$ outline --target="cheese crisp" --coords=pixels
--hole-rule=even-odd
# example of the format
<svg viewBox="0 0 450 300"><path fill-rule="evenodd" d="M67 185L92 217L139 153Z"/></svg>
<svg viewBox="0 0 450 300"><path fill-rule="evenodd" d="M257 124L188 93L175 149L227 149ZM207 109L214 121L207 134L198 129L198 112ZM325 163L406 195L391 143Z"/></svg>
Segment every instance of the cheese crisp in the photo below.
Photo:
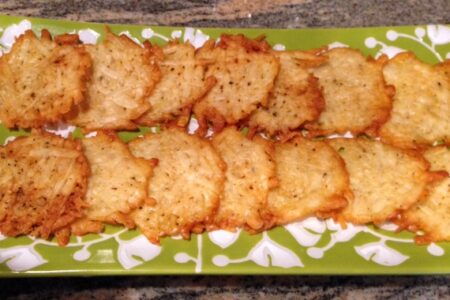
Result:
<svg viewBox="0 0 450 300"><path fill-rule="evenodd" d="M0 217L0 230L2 234L9 236L28 234L39 237L48 238L81 216L82 210L86 204L83 200L86 191L89 168L78 141L64 139L47 133L34 132L31 136L18 138L0 149ZM59 240L61 244L68 243L64 240Z"/></svg>
<svg viewBox="0 0 450 300"><path fill-rule="evenodd" d="M382 139L386 142L404 147L411 147L411 148L430 145L438 141L450 145L450 60L436 66L431 66L416 59L412 53L401 53L389 61L384 69L384 75L387 82L395 87L396 91L393 108L390 119L381 129L380 134Z"/></svg>
<svg viewBox="0 0 450 300"><path fill-rule="evenodd" d="M251 141L233 127L228 127L213 138L213 145L227 165L224 193L219 209L214 220L214 227L222 229L234 230L239 227L245 227L253 231L263 228L264 223L263 214L266 209L268 192L276 185L275 164L273 160L273 146L271 142L258 137L256 137Z"/></svg>
<svg viewBox="0 0 450 300"><path fill-rule="evenodd" d="M207 67L206 76L212 76L216 78L217 82L207 95L194 105L194 112L199 122L201 134L205 133L208 126L207 122L211 121L216 132L220 131L226 124L234 124L247 117L256 109L258 105L267 106L269 93L272 89L279 67L279 63L276 57L269 51L270 46L263 41L251 40L241 35L222 35L218 44L211 40L198 50L197 58L211 62Z"/></svg>
<svg viewBox="0 0 450 300"><path fill-rule="evenodd" d="M304 139L300 137L296 137L286 143L277 143L275 147L275 154L276 172L279 183L278 187L269 192L268 203L268 209L273 219L269 226L283 224L299 220L312 215L325 216L332 215L346 206L347 200L352 197L349 188L349 178L343 161L334 149L322 141L313 141Z"/></svg>
<svg viewBox="0 0 450 300"><path fill-rule="evenodd" d="M71 110L72 106L80 103L85 100L86 85L91 73L91 58L82 46L60 45L53 41L48 31L42 30L41 40L37 38L32 31L28 30L17 39L10 52L0 57L0 120L7 127L38 128L47 123L55 123L62 120L64 115Z"/></svg>
<svg viewBox="0 0 450 300"><path fill-rule="evenodd" d="M128 148L114 133L104 132L97 132L97 136L90 138L86 138L82 140L83 148L90 165L91 171L85 200L88 206L85 210L85 218L72 225L72 230L74 234L81 235L90 232L96 232L102 229L101 225L95 223L95 221L116 224L116 223L123 224L128 227L133 227L133 223L126 215L143 203L147 198L147 189L152 170L152 162L144 159L134 157Z"/></svg>
<svg viewBox="0 0 450 300"><path fill-rule="evenodd" d="M225 177L224 175L225 165L208 141L202 139L197 136L190 135L178 129L173 128L165 130L158 134L149 134L141 138L136 139L130 142L129 147L135 156L147 159L158 159L158 165L154 168L154 173L148 188L148 195L153 199L154 203L145 204L140 207L131 215L136 224L149 240L158 243L161 236L182 234L187 239L190 235L191 231L198 232L213 221L213 216L218 208L223 189Z"/></svg>
<svg viewBox="0 0 450 300"><path fill-rule="evenodd" d="M154 47L154 49L158 54L160 67L162 75L161 80L147 99L151 107L146 113L136 121L140 124L150 126L180 118L181 125L185 125L189 119L192 107L194 103L211 89L215 82L214 78L211 77L205 78L205 72L204 63L195 57L195 48L189 44L170 43L162 48Z"/></svg>
<svg viewBox="0 0 450 300"><path fill-rule="evenodd" d="M426 243L444 241L450 241L450 178L448 173L450 173L450 149L444 146L429 149L424 153L425 157L431 164L431 170L441 172L443 180L431 184L428 188L428 193L425 199L411 208L402 215L400 222L415 231L420 230L424 231L425 235L417 235L415 240L419 243Z"/></svg>
<svg viewBox="0 0 450 300"><path fill-rule="evenodd" d="M380 125L386 121L391 110L393 89L385 84L383 76L383 67L387 60L387 56L382 56L377 60L367 59L357 50L346 48L335 48L324 53L328 58L328 63L314 69L314 75L319 78L319 83L323 90L325 101L325 108L317 122L306 126L310 131L312 135L324 135L336 133L344 133L349 131L355 134L366 132L376 132Z"/></svg>
<svg viewBox="0 0 450 300"><path fill-rule="evenodd" d="M310 74L309 68L318 66L322 64L326 61L326 57L302 51L274 51L273 54L280 60L280 70L276 79L274 87L270 94L267 108L260 107L250 116L249 125L255 131L261 130L266 132L271 135L278 133L286 133L299 127L306 122L310 122L316 120L324 108L324 102L317 78Z"/></svg>
<svg viewBox="0 0 450 300"><path fill-rule="evenodd" d="M151 50L140 46L124 35L116 36L107 28L104 42L97 45L87 45L86 48L93 59L93 76L88 88L88 103L73 110L66 118L75 125L91 130L98 129L133 129L137 126L132 122L148 110L150 106L146 99L149 95L160 78L160 72L158 66L154 63Z"/></svg>
<svg viewBox="0 0 450 300"><path fill-rule="evenodd" d="M397 212L407 209L422 198L427 184L431 178L428 172L428 163L418 154L411 154L395 147L376 141L361 138L359 139L332 139L327 142L338 152L344 160L350 176L350 184L355 198L350 200L348 207L343 210L341 214L344 220L357 224L374 223L381 223L393 217Z"/></svg>

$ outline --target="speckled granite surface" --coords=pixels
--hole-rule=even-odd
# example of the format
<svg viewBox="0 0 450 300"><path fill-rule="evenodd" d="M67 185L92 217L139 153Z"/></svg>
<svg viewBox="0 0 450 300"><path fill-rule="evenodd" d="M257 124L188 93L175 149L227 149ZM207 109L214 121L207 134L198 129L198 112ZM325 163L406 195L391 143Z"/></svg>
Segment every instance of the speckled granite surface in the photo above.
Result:
<svg viewBox="0 0 450 300"><path fill-rule="evenodd" d="M450 23L450 0L426 1L415 0L399 1L385 1L373 0L355 1L333 0L329 1L287 0L278 0L184 1L179 0L167 1L70 1L18 1L2 0L0 4L0 14L5 14L68 19L86 21L145 24L152 25L172 25L246 27L341 27L438 23ZM213 277L197 276L141 277L8 279L0 279L0 299L50 299L54 298L75 299L144 299L148 298L163 299L189 299L193 298L208 299L344 299L450 299L450 276L438 276L394 277L390 276L366 277L360 276L356 277L264 276L257 277L245 276Z"/></svg>
<svg viewBox="0 0 450 300"><path fill-rule="evenodd" d="M450 0L434 0L430 1L416 0L391 1L369 0L331 0L327 1L301 0L232 0L228 1L218 0L208 1L204 0L186 1L181 0L127 1L116 0L112 1L87 0L79 1L66 0L48 1L43 0L31 1L2 0L0 4L0 13L89 21L157 25L223 26L250 27L333 27L391 25L435 23L450 23Z"/></svg>
<svg viewBox="0 0 450 300"><path fill-rule="evenodd" d="M450 278L440 276L416 277L349 277L269 276L252 277L236 276L223 277L187 276L183 277L167 276L165 277L126 277L104 278L69 278L47 279L1 279L0 284L0 290L6 295L1 299L51 299L55 298L72 299L164 299L191 299L196 298L208 300L221 299L374 299L450 299L449 288Z"/></svg>

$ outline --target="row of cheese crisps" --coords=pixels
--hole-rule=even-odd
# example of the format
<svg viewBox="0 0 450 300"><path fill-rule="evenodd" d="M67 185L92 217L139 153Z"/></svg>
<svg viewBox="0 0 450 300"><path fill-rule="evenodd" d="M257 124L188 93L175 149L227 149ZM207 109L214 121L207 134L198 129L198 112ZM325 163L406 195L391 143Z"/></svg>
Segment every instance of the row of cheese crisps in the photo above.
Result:
<svg viewBox="0 0 450 300"><path fill-rule="evenodd" d="M426 235L418 235L416 240L421 243L450 240L450 177L450 149L444 146L432 147L422 153L398 148L378 141L365 138L310 139L297 135L275 142L257 136L250 138L234 127L227 127L209 141L175 127L168 127L157 133L150 133L124 144L113 132L98 131L95 136L78 140L66 139L36 130L29 137L21 137L0 148L0 233L9 236L28 234L45 238L55 235L61 245L68 243L71 234L80 235L101 231L105 223L122 224L129 228L138 227L151 242L158 243L161 236L180 235L187 238L193 233L219 229L232 230L243 228L253 233L313 216L334 218L342 223L366 224L393 221L412 231L422 230Z"/></svg>
<svg viewBox="0 0 450 300"><path fill-rule="evenodd" d="M7 127L38 128L48 123L63 121L90 130L108 130L133 129L140 125L150 126L165 123L172 123L185 127L193 110L199 122L199 135L204 136L210 124L217 133L229 125L248 126L252 133L263 132L271 136L285 136L299 128L307 131L310 137L349 132L379 137L387 143L405 148L423 148L437 142L450 145L450 60L434 66L418 61L412 53L401 53L392 59L382 56L377 59L366 58L358 51L350 48L320 49L305 51L275 51L261 38L253 40L240 35L222 35L219 41L209 40L197 51L189 44L171 42L161 48L146 41L141 47L126 36L115 36L107 27L104 41L96 45L82 45L75 33L58 36L53 40L45 29L40 40L30 30L18 39L10 52L0 58L0 119Z"/></svg>

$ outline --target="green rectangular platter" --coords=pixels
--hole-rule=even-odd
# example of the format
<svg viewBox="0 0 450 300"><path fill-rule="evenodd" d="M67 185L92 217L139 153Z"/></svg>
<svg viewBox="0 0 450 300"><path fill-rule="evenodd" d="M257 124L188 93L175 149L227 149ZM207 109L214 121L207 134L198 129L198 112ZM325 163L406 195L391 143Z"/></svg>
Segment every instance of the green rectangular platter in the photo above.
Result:
<svg viewBox="0 0 450 300"><path fill-rule="evenodd" d="M82 238L73 238L67 247L58 247L55 242L27 237L12 238L0 237L0 277L61 276L135 275L152 274L205 274L214 275L237 274L247 275L286 274L310 275L315 274L329 275L372 274L450 274L450 243L441 243L421 246L414 244L412 234L406 232L396 233L390 224L381 229L371 226L350 226L344 229L330 221L322 221L313 218L256 235L250 235L242 231L234 233L220 232L192 236L190 241L174 238L164 238L160 246L151 245L138 231L131 231L109 225L101 235L89 235ZM207 38L216 38L222 33L242 33L252 38L264 34L271 45L280 50L300 49L305 50L329 45L336 46L349 46L360 50L366 55L377 56L383 54L391 56L402 51L412 51L423 61L433 64L450 58L450 25L424 25L396 27L297 29L192 28L110 24L110 28L116 33L126 33L140 41L148 37L152 43L163 45L168 39L174 38L200 45ZM104 31L104 24L7 16L0 16L0 46L4 49L9 47L7 35L31 27L36 33L45 28L54 34L92 30L102 35ZM0 124L0 143L4 144L7 137L28 134L24 131L10 131ZM138 132L120 132L121 138L127 141L148 130L142 127ZM79 131L75 131L75 136L79 136Z"/></svg>

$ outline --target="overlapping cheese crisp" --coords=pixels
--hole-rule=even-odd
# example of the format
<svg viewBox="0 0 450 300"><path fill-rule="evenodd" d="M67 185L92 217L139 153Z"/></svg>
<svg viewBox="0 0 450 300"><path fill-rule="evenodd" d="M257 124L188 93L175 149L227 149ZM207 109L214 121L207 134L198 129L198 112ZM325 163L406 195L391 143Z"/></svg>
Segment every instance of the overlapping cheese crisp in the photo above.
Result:
<svg viewBox="0 0 450 300"><path fill-rule="evenodd" d="M83 149L91 169L85 201L88 206L84 212L86 216L71 226L72 232L77 235L81 235L90 232L97 232L102 229L102 223L123 224L128 227L133 227L133 222L127 215L136 208L147 200L147 188L152 171L153 163L144 159L134 157L126 145L113 132L104 132L98 131L95 137L82 139Z"/></svg>
<svg viewBox="0 0 450 300"><path fill-rule="evenodd" d="M217 82L207 95L194 105L194 112L199 122L201 134L206 132L209 120L216 131L220 131L226 124L234 124L247 117L256 109L258 105L267 106L269 93L274 85L274 81L279 69L279 63L277 59L270 51L270 47L265 41L251 40L241 35L222 35L218 44L211 40L198 50L197 58L211 62L207 67L206 76L212 76L216 78Z"/></svg>
<svg viewBox="0 0 450 300"><path fill-rule="evenodd" d="M140 207L131 215L135 223L149 240L158 243L161 236L182 234L187 239L192 231L198 232L213 221L213 216L218 208L223 191L225 177L224 173L225 164L209 142L198 137L190 135L176 128L163 130L160 134L147 134L142 138L138 138L130 142L129 147L135 156L147 159L157 159L158 162L148 188L148 194L155 202L146 204Z"/></svg>
<svg viewBox="0 0 450 300"><path fill-rule="evenodd" d="M274 51L273 54L280 60L280 70L275 82L274 87L270 94L268 102L268 108L260 107L252 114L248 123L251 128L256 131L264 131L272 135L279 133L285 133L297 128L306 122L310 122L316 120L324 108L324 102L317 78L310 74L309 68L320 66L328 59L324 56L319 56L312 53L301 51Z"/></svg>
<svg viewBox="0 0 450 300"><path fill-rule="evenodd" d="M233 127L228 127L213 138L212 143L213 145L227 165L224 193L217 213L214 219L214 228L233 230L240 227L245 227L254 231L261 229L265 223L263 219L267 204L267 197L270 189L276 185L275 164L273 160L273 146L271 142L258 137L251 140L247 138L240 132Z"/></svg>
<svg viewBox="0 0 450 300"><path fill-rule="evenodd" d="M412 205L420 200L424 195L427 184L431 179L425 159L418 154L413 154L378 141L361 138L357 139L345 139L341 138L328 140L329 144L339 153L344 160L350 176L350 183L354 198L349 201L349 205L341 213L343 220L357 224L374 223L381 223L394 217L396 213L407 209Z"/></svg>
<svg viewBox="0 0 450 300"><path fill-rule="evenodd" d="M386 121L391 110L393 89L385 84L383 76L383 67L387 60L385 55L376 60L366 58L357 50L346 48L335 48L324 53L328 58L327 63L314 69L313 74L319 78L319 83L323 90L325 101L325 108L317 121L306 126L310 130L312 135L326 135L336 133L344 133L348 131L357 134L365 132L376 132L380 125Z"/></svg>
<svg viewBox="0 0 450 300"><path fill-rule="evenodd" d="M411 53L401 53L389 61L384 68L384 75L388 83L394 86L396 91L391 116L387 123L381 128L380 133L382 139L389 143L404 147L412 148L431 145L435 142L444 142L450 146L450 60L436 66L431 66L420 61Z"/></svg>
<svg viewBox="0 0 450 300"><path fill-rule="evenodd" d="M181 125L185 125L189 119L193 104L210 90L215 82L213 77L205 78L205 63L195 57L195 49L191 44L169 43L161 49L158 47L154 47L154 51L158 53L159 64L162 75L161 80L147 99L151 107L146 113L137 120L137 123L144 125L151 126L162 122L162 123L180 118Z"/></svg>
<svg viewBox="0 0 450 300"><path fill-rule="evenodd" d="M82 46L60 45L51 40L51 36L47 30L43 30L39 40L32 31L28 30L17 39L10 52L0 57L0 120L6 127L38 128L47 123L54 123L62 120L64 115L75 105L84 102L87 82L91 74L91 58Z"/></svg>
<svg viewBox="0 0 450 300"><path fill-rule="evenodd" d="M44 238L48 238L81 216L83 209L86 205L83 200L87 187L87 178L89 174L89 167L79 142L73 140L65 139L47 133L33 132L31 136L18 138L0 149L0 232L5 235L12 236L27 234ZM60 240L61 244L68 243L64 240Z"/></svg>
<svg viewBox="0 0 450 300"><path fill-rule="evenodd" d="M86 47L93 61L93 75L88 87L88 103L79 106L72 110L66 117L69 122L89 130L100 129L133 129L137 127L132 121L138 118L150 108L147 98L160 78L160 71L154 60L151 50L135 43L125 35L116 36L106 27L106 33L104 41L97 45L87 45Z"/></svg>
<svg viewBox="0 0 450 300"><path fill-rule="evenodd" d="M287 142L275 144L275 153L276 172L279 183L278 187L269 192L268 203L268 211L272 216L272 220L269 226L283 224L299 220L312 215L323 216L329 216L345 207L352 195L349 189L349 178L343 161L335 150L323 141L314 141L296 137Z"/></svg>
<svg viewBox="0 0 450 300"><path fill-rule="evenodd" d="M403 226L408 227L413 231L422 230L425 234L416 236L417 243L426 243L444 241L450 241L450 178L448 173L450 173L450 149L444 146L428 149L423 156L430 162L432 171L440 172L443 180L430 184L428 188L428 193L425 199L412 207L401 215L400 222Z"/></svg>

